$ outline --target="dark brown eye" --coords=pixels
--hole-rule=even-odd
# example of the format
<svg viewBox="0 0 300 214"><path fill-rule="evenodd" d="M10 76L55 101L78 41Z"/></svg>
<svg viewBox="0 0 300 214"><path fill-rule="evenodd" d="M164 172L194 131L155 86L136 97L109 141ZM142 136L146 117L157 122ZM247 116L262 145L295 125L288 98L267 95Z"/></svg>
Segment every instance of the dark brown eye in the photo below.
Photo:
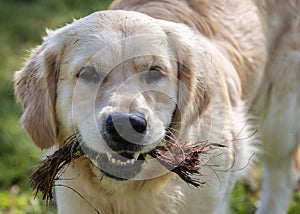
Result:
<svg viewBox="0 0 300 214"><path fill-rule="evenodd" d="M163 68L160 66L151 66L148 72L147 73L146 79L147 83L149 83L153 81L157 81L160 80L165 77L165 74L163 72Z"/></svg>
<svg viewBox="0 0 300 214"><path fill-rule="evenodd" d="M84 68L83 66L77 75L77 78L90 82L94 82L95 83L99 82L100 78L100 75L99 74L94 67L86 66Z"/></svg>

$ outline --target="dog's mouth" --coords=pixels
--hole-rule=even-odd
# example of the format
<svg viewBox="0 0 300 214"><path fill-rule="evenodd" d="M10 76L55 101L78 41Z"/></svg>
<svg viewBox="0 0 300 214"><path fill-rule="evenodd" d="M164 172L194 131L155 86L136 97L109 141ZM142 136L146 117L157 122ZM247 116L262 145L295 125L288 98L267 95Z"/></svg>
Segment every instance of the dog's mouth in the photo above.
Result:
<svg viewBox="0 0 300 214"><path fill-rule="evenodd" d="M99 154L97 160L97 165L104 174L108 177L118 180L126 180L131 179L134 177L141 171L142 165L144 163L146 154L134 153L125 151L123 152L116 152L103 154Z"/></svg>

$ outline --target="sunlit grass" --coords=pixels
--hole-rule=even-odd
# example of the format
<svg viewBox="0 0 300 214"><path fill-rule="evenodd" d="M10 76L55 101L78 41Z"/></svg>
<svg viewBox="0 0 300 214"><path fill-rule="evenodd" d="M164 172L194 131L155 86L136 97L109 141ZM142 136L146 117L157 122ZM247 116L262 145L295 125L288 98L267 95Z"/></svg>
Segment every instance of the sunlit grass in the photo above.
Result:
<svg viewBox="0 0 300 214"><path fill-rule="evenodd" d="M37 198L36 199L32 197L32 193L27 191L25 192L19 192L20 190L18 186L12 186L10 190L9 191L5 191L0 193L0 213L22 214L52 214L56 213L56 209L52 205L46 206L44 202Z"/></svg>

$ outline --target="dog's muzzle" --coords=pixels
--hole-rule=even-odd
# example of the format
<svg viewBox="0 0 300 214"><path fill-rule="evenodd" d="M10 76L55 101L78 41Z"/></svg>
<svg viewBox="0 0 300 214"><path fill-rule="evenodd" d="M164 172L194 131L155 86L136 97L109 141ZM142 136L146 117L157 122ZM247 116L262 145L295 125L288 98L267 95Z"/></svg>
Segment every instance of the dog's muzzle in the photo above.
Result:
<svg viewBox="0 0 300 214"><path fill-rule="evenodd" d="M100 154L98 157L98 165L100 169L106 176L119 180L124 180L131 179L140 172L141 166L145 159L143 154L140 152L148 145L144 141L145 136L148 128L148 124L144 114L136 111L134 111L127 113L121 112L117 112L107 115L102 126L101 134L106 143L111 150L111 152L104 154Z"/></svg>

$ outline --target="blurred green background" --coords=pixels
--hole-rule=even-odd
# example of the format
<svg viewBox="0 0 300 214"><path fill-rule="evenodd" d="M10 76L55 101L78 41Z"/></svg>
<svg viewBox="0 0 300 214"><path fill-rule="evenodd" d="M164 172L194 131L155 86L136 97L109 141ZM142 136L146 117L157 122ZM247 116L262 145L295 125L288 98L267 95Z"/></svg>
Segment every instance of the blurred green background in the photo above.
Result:
<svg viewBox="0 0 300 214"><path fill-rule="evenodd" d="M78 0L0 0L0 121L0 214L56 214L55 201L47 208L39 195L35 200L28 184L28 178L34 167L39 163L42 152L32 144L27 134L21 129L19 120L21 113L19 106L15 104L12 79L14 71L20 69L31 49L42 42L41 37L45 35L45 28L55 29L69 23L75 18L77 19L95 11L106 9L111 1L109 0L86 0L82 1ZM259 191L260 177L259 166L256 171L252 180L238 183L231 197L231 213L253 213L258 204ZM290 213L300 213L300 194L295 194L290 209Z"/></svg>

